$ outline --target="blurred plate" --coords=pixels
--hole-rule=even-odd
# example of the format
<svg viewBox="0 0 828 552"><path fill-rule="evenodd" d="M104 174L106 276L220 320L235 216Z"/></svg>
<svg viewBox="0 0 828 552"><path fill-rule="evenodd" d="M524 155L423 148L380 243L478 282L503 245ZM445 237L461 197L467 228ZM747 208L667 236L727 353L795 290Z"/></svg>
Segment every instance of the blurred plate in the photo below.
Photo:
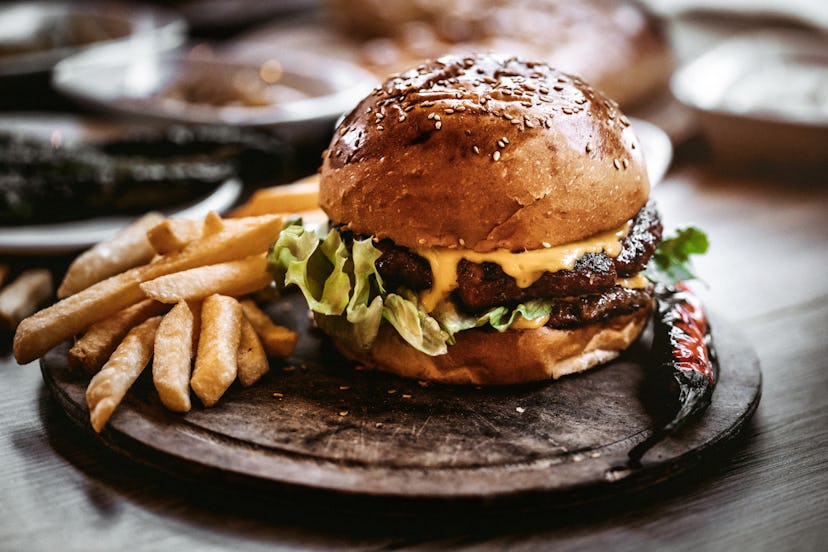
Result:
<svg viewBox="0 0 828 552"><path fill-rule="evenodd" d="M207 46L197 46L189 55L175 54L154 55L150 52L136 52L126 64L119 48L99 48L65 60L56 66L53 78L55 88L82 104L137 119L183 123L226 124L273 128L287 131L293 138L302 138L322 131L329 136L335 118L353 107L375 85L375 78L360 68L347 62L301 52L278 51L258 56L217 58Z"/></svg>
<svg viewBox="0 0 828 552"><path fill-rule="evenodd" d="M725 159L745 163L765 161L787 164L825 163L828 150L828 40L827 36L801 31L764 30L740 36L723 43L678 70L670 84L676 99L697 111L704 132L714 149Z"/></svg>
<svg viewBox="0 0 828 552"><path fill-rule="evenodd" d="M643 152L651 186L658 184L666 174L672 161L673 149L671 141L667 134L660 127L641 119L630 117L631 125L641 145Z"/></svg>
<svg viewBox="0 0 828 552"><path fill-rule="evenodd" d="M5 227L0 227L0 253L17 254L44 254L67 253L87 248L114 235L121 229L131 223L137 217L123 216L109 216L62 223ZM229 180L217 188L209 195L190 205L169 211L163 211L166 216L178 218L201 219L210 211L223 212L235 203L242 191L242 184L236 180Z"/></svg>
<svg viewBox="0 0 828 552"><path fill-rule="evenodd" d="M151 43L155 48L166 49L180 45L186 34L186 25L182 19L162 9L117 2L102 2L14 2L0 5L0 77L4 77L50 71L58 61L94 45L107 44Z"/></svg>

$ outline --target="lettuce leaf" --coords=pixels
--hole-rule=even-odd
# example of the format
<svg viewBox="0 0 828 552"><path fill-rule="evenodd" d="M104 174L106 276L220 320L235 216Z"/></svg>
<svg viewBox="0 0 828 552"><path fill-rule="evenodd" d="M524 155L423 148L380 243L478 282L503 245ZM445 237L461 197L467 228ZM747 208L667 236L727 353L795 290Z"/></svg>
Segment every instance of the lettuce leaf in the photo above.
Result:
<svg viewBox="0 0 828 552"><path fill-rule="evenodd" d="M339 233L333 229L323 238L297 224L284 228L268 255L269 267L280 290L289 285L296 285L303 294L311 310L320 315L316 317L318 325L355 350L367 351L373 344L383 320L391 324L401 337L413 347L431 356L446 354L448 346L455 342L454 335L459 331L488 325L501 332L506 330L519 314L530 321L545 316L551 311L551 303L540 300L529 301L514 308L497 307L481 315L470 315L457 311L452 302L442 302L431 315L423 309L415 293L402 289L389 294L375 265L382 253L367 239L354 241L350 252L342 241Z"/></svg>
<svg viewBox="0 0 828 552"><path fill-rule="evenodd" d="M707 235L699 228L690 226L691 227L678 228L675 235L661 241L644 273L647 278L656 283L670 285L678 282L697 278L693 270L691 259L691 255L704 254L710 245Z"/></svg>
<svg viewBox="0 0 828 552"><path fill-rule="evenodd" d="M355 350L368 350L373 344L383 319L388 320L411 345L427 354L445 354L446 337L436 321L421 310L417 304L394 294L387 294L380 275L376 269L376 261L382 255L369 239L355 240L350 252L342 241L339 233L333 229L321 241L317 234L300 226L287 226L282 232L268 254L269 267L280 289L295 284L303 294L311 310L318 314L317 323L326 331L337 336Z"/></svg>
<svg viewBox="0 0 828 552"><path fill-rule="evenodd" d="M383 316L396 330L402 338L417 349L431 356L446 354L449 335L433 317L420 308L419 303L413 296L408 298L392 293L385 297Z"/></svg>
<svg viewBox="0 0 828 552"><path fill-rule="evenodd" d="M480 315L470 315L457 311L453 304L448 302L439 304L434 314L444 329L448 332L453 343L453 336L458 332L469 329L488 325L500 332L506 331L519 315L528 320L535 320L551 313L551 302L537 299L518 305L512 310L504 306L494 308Z"/></svg>
<svg viewBox="0 0 828 552"><path fill-rule="evenodd" d="M308 231L300 226L293 225L284 228L268 255L268 262L278 286L296 285L302 292L312 311L328 315L337 315L342 313L348 305L351 285L349 276L345 272L345 265L350 257L337 232L330 233L321 243L315 232Z"/></svg>

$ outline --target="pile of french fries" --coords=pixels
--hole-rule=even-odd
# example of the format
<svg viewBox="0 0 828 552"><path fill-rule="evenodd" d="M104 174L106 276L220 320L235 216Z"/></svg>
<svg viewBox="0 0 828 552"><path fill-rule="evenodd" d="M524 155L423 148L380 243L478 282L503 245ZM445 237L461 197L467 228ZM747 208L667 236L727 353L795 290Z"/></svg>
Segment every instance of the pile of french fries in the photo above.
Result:
<svg viewBox="0 0 828 552"><path fill-rule="evenodd" d="M283 224L281 215L244 216L224 219L212 212L202 221L167 219L157 214L147 214L111 240L97 245L74 260L58 290L58 302L19 322L13 345L15 357L22 364L34 360L62 342L76 335L68 360L70 369L91 376L86 395L93 429L100 432L133 383L152 360L152 379L162 403L172 411L185 412L191 409L190 390L208 407L216 404L236 378L244 386L252 385L269 370L268 356L288 356L293 350L298 336L289 329L275 325L249 296L271 284L265 258L269 245L277 238Z"/></svg>

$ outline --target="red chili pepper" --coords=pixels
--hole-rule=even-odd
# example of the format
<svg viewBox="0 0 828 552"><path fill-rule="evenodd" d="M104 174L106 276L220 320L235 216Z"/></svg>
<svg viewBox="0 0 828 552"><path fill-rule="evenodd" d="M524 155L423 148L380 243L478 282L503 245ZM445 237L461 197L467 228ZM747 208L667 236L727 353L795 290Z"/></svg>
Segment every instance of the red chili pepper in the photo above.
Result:
<svg viewBox="0 0 828 552"><path fill-rule="evenodd" d="M673 396L673 414L669 421L656 429L651 436L630 451L629 457L632 464L637 465L644 454L654 445L668 435L700 415L709 406L718 376L718 367L707 317L699 299L686 284L680 283L675 287L657 290L657 310L654 322L653 352L658 365L659 376L667 377L669 390Z"/></svg>

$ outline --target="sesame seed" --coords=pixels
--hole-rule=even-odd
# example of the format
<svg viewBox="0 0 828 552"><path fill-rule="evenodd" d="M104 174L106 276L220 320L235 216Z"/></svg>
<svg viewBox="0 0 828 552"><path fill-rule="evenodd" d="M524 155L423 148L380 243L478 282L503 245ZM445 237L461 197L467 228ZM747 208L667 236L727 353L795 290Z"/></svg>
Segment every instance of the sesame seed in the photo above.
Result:
<svg viewBox="0 0 828 552"><path fill-rule="evenodd" d="M519 119L515 118L510 120L511 123L517 125L521 124L522 121Z"/></svg>
<svg viewBox="0 0 828 552"><path fill-rule="evenodd" d="M613 163L614 167L618 170L620 170L621 166L621 163L619 159L614 159Z"/></svg>
<svg viewBox="0 0 828 552"><path fill-rule="evenodd" d="M500 139L502 140L504 144L509 144L510 142L508 138L504 136Z"/></svg>
<svg viewBox="0 0 828 552"><path fill-rule="evenodd" d="M458 241L459 245L461 246L465 246L465 240L463 238L459 238Z"/></svg>
<svg viewBox="0 0 828 552"><path fill-rule="evenodd" d="M398 122L404 122L406 119L407 118L405 114L401 114L398 119Z"/></svg>
<svg viewBox="0 0 828 552"><path fill-rule="evenodd" d="M516 407L516 412L520 413L524 413L525 412L525 408L523 407Z"/></svg>
<svg viewBox="0 0 828 552"><path fill-rule="evenodd" d="M446 108L444 111L444 113L449 114L453 114L455 110L451 108Z"/></svg>
<svg viewBox="0 0 828 552"><path fill-rule="evenodd" d="M501 140L500 139L497 143L497 145L499 148L503 148L505 147L505 143Z"/></svg>
<svg viewBox="0 0 828 552"><path fill-rule="evenodd" d="M417 240L420 245L424 245L426 242L426 240L424 238L421 238Z"/></svg>
<svg viewBox="0 0 828 552"><path fill-rule="evenodd" d="M350 388L350 386L346 385L340 385L339 388L339 390L349 390Z"/></svg>
<svg viewBox="0 0 828 552"><path fill-rule="evenodd" d="M387 394L392 395L390 394L394 394L398 391L395 389L389 389L388 391L387 389Z"/></svg>
<svg viewBox="0 0 828 552"><path fill-rule="evenodd" d="M429 120L433 120L435 116L435 114L436 113L432 112L428 114L427 119Z"/></svg>
<svg viewBox="0 0 828 552"><path fill-rule="evenodd" d="M284 395L282 393L276 392L272 394L272 396L278 398L282 398Z"/></svg>
<svg viewBox="0 0 828 552"><path fill-rule="evenodd" d="M532 123L528 118L526 119L525 120L525 126L528 128L533 128L535 127L534 123Z"/></svg>
<svg viewBox="0 0 828 552"><path fill-rule="evenodd" d="M626 158L625 157L622 161L623 166L625 169L628 168L629 164L629 160Z"/></svg>
<svg viewBox="0 0 828 552"><path fill-rule="evenodd" d="M542 246L545 248L551 248L551 243L547 242L542 242Z"/></svg>
<svg viewBox="0 0 828 552"><path fill-rule="evenodd" d="M347 416L349 412L348 410L342 410L340 411L339 412L339 416L342 417Z"/></svg>
<svg viewBox="0 0 828 552"><path fill-rule="evenodd" d="M496 162L500 160L501 156L501 152L499 151L495 151L492 156L494 161Z"/></svg>
<svg viewBox="0 0 828 552"><path fill-rule="evenodd" d="M587 143L585 147L586 152L589 153L592 151L592 145L589 143Z"/></svg>
<svg viewBox="0 0 828 552"><path fill-rule="evenodd" d="M438 120L435 124L435 128L438 130L440 130L442 126L442 125L441 121Z"/></svg>
<svg viewBox="0 0 828 552"><path fill-rule="evenodd" d="M412 397L412 395L408 394L404 394L403 393L402 398L407 399L413 398Z"/></svg>
<svg viewBox="0 0 828 552"><path fill-rule="evenodd" d="M476 145L475 144L472 148L472 149L474 153L479 155L480 151L478 146Z"/></svg>
<svg viewBox="0 0 828 552"><path fill-rule="evenodd" d="M380 125L377 125L376 129L379 131L383 131L384 130L384 126Z"/></svg>
<svg viewBox="0 0 828 552"><path fill-rule="evenodd" d="M555 85L554 87L553 85L553 89L558 92L563 91L563 86L559 85Z"/></svg>

